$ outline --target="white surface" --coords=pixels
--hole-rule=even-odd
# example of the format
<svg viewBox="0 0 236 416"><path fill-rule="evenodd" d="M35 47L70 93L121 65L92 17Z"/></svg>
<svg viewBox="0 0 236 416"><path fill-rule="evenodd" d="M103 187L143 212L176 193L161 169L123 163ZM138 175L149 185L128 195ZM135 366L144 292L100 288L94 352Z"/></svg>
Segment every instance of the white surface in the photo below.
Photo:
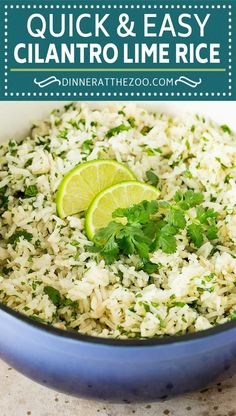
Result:
<svg viewBox="0 0 236 416"><path fill-rule="evenodd" d="M75 398L54 392L33 382L17 373L2 362L0 362L0 415L3 416L236 416L236 376L232 379L228 379L220 384L205 390L159 403L128 404L111 404Z"/></svg>
<svg viewBox="0 0 236 416"><path fill-rule="evenodd" d="M56 101L40 101L31 102L27 101L28 102L0 102L0 116L1 134L0 141L14 136L17 138L27 133L33 123L44 118L52 110L56 108L60 108L67 103L66 102ZM155 111L165 111L171 114L177 114L185 112L190 112L197 113L208 116L221 124L226 123L230 125L234 131L236 128L236 123L235 119L236 107L236 102L197 102L199 101L191 102L190 101L184 102L170 102L137 102L137 105L145 107ZM98 102L94 103L90 103L91 106L97 108L108 105L106 102Z"/></svg>

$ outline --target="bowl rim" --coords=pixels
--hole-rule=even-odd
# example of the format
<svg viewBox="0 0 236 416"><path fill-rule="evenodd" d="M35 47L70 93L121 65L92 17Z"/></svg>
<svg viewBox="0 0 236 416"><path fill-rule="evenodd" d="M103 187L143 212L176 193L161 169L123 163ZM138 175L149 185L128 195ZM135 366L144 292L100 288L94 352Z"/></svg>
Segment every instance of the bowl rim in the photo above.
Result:
<svg viewBox="0 0 236 416"><path fill-rule="evenodd" d="M213 327L208 329L195 332L190 334L165 336L161 337L154 337L146 339L136 338L122 339L101 337L88 335L73 331L59 329L50 324L45 324L37 321L19 312L14 310L0 302L0 310L14 318L19 320L27 325L56 337L93 344L99 344L104 346L127 347L140 347L149 346L156 347L169 344L179 344L203 339L220 334L236 327L236 319Z"/></svg>

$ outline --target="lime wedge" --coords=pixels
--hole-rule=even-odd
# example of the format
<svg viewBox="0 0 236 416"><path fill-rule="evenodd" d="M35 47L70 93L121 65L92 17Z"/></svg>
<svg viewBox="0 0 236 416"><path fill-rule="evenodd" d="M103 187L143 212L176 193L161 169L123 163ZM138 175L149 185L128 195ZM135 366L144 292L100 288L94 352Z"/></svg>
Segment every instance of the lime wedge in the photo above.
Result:
<svg viewBox="0 0 236 416"><path fill-rule="evenodd" d="M126 208L134 204L137 204L145 200L149 201L158 199L160 193L159 190L152 186L136 181L128 181L116 184L104 190L97 195L91 204L87 212L85 225L88 238L92 240L94 235L97 230L106 226L112 219L112 213L118 208Z"/></svg>
<svg viewBox="0 0 236 416"><path fill-rule="evenodd" d="M110 186L123 181L135 180L136 179L132 171L127 166L112 160L95 160L80 164L67 173L60 184L57 192L56 203L58 215L62 218L64 218L69 215L73 215L79 212L87 210L96 195L104 189Z"/></svg>

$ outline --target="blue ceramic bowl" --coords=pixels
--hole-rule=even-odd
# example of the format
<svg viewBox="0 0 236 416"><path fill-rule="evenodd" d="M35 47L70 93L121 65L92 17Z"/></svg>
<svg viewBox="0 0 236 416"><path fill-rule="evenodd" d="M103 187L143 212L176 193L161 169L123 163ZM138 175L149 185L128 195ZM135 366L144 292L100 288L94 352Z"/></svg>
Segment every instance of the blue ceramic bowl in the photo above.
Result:
<svg viewBox="0 0 236 416"><path fill-rule="evenodd" d="M13 367L32 379L51 388L73 395L119 402L144 401L158 400L204 387L224 374L234 373L236 365L236 323L232 322L204 331L192 335L157 338L146 340L117 340L91 337L57 329L37 322L19 314L2 305L0 305L0 357Z"/></svg>
<svg viewBox="0 0 236 416"><path fill-rule="evenodd" d="M79 396L116 401L145 401L163 399L175 394L179 394L203 387L225 374L235 371L236 363L236 321L208 330L191 335L147 340L129 340L125 341L96 338L58 330L29 319L0 304L0 357L21 372L34 380L63 392ZM0 102L1 124L1 136L0 141L6 138L24 136L26 127L30 125L32 120L43 118L54 108L59 107L66 103L50 101L38 102ZM210 102L171 102L143 102L139 104L148 108L152 111L165 111L169 113L178 115L185 111L189 111L206 114L220 123L233 125L235 117L231 102ZM90 103L94 108L103 108L104 102ZM14 113L14 124L11 120Z"/></svg>

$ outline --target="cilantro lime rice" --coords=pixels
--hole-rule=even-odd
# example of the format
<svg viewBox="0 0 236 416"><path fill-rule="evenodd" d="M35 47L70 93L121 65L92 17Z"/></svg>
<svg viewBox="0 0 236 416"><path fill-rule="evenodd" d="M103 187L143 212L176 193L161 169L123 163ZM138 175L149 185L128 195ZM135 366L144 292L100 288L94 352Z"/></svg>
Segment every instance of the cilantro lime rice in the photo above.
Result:
<svg viewBox="0 0 236 416"><path fill-rule="evenodd" d="M47 120L33 127L29 136L21 140L12 139L0 146L0 301L23 314L61 329L68 329L91 335L120 338L135 337L149 337L189 333L209 328L236 318L236 145L235 136L227 125L219 126L210 120L197 115L188 115L172 118L165 114L153 114L136 107L132 102L122 106L109 103L104 110L95 111L85 104L73 104L66 106L64 111L54 111ZM78 164L97 159L110 159L125 164L134 174L138 181L152 185L160 190L159 200L116 212L113 221L97 233L93 241L88 240L85 229L85 212L61 219L57 214L56 203L57 190L64 176ZM127 224L120 223L117 217L126 217Z"/></svg>

